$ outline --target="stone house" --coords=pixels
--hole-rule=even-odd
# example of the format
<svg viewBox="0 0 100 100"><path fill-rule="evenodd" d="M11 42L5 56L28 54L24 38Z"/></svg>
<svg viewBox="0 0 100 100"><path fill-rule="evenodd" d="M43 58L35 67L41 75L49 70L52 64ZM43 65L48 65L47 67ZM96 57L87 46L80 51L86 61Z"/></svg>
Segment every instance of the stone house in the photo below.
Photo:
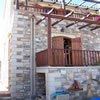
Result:
<svg viewBox="0 0 100 100"><path fill-rule="evenodd" d="M32 92L32 76L31 78L32 72L31 63L32 63L31 59L32 55L31 33L34 32L34 47L36 58L34 63L36 63L36 80L35 84L36 88L36 94L40 95L40 96L44 95L46 96L46 100L52 100L51 95L56 92L59 88L63 87L67 90L71 87L75 79L78 83L81 89L82 88L83 88L83 92L78 91L70 94L70 100L78 100L80 94L84 97L89 97L100 96L100 91L99 84L91 80L94 79L100 82L100 35L99 33L100 29L95 27L99 27L100 22L95 20L100 14L98 10L97 12L97 9L88 8L84 8L84 6L79 7L75 7L78 5L69 4L67 5L66 10L66 15L61 19L63 15L63 13L62 4L58 2L54 3L46 1L39 1L31 0L27 2L18 2L13 2L16 4L12 4L12 8L13 8L11 17L12 21L12 29L11 33L9 37L9 53L10 59L9 57L10 75L10 89L12 100L30 100ZM97 91L94 89L95 94L89 95L90 94L86 95L83 93L87 93L88 89L88 83L90 83L91 87L96 87ZM49 19L50 18L44 14L49 14L50 17L51 14L53 18ZM34 19L35 24L30 22ZM56 18L55 15L58 15L59 19ZM36 17L32 18L33 14ZM51 19L51 24L50 22Z"/></svg>

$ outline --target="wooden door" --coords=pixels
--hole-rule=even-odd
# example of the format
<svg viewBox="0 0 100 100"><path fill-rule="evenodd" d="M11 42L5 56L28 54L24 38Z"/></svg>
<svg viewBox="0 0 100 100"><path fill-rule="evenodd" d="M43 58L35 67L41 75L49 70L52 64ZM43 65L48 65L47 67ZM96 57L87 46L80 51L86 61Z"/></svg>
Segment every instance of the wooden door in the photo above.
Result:
<svg viewBox="0 0 100 100"><path fill-rule="evenodd" d="M62 37L54 37L52 40L53 56L53 65L58 65L63 66L64 64L64 38Z"/></svg>
<svg viewBox="0 0 100 100"><path fill-rule="evenodd" d="M81 38L73 38L75 39L71 39L72 49L72 65L83 65L83 61L82 52L82 47Z"/></svg>

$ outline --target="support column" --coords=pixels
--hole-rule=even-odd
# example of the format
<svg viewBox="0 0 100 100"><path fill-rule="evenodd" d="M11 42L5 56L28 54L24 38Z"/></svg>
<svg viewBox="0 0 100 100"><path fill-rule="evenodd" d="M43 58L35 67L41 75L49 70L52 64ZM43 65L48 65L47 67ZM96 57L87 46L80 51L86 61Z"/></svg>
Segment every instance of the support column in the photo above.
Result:
<svg viewBox="0 0 100 100"><path fill-rule="evenodd" d="M48 49L52 48L51 47L51 19L52 18L48 17Z"/></svg>
<svg viewBox="0 0 100 100"><path fill-rule="evenodd" d="M51 42L51 17L48 16L48 65L52 65L52 55Z"/></svg>

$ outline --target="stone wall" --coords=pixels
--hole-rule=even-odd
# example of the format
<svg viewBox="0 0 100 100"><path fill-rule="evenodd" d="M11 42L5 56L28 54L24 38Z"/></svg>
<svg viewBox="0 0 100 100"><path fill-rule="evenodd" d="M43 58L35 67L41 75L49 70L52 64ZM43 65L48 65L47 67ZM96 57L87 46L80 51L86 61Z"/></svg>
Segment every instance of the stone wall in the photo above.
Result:
<svg viewBox="0 0 100 100"><path fill-rule="evenodd" d="M100 83L99 85L100 81L100 67L95 67L97 66L93 67L89 66L87 67L71 67L65 68L67 67L57 68L59 67L55 68L56 67L49 68L51 67L47 68L48 67L44 68L45 67L41 68L37 68L37 72L39 73L41 72L46 74L46 95L47 99L45 100L52 100L51 97L52 94L56 92L59 88L63 88L67 90L71 87L75 79L78 83L80 88L83 88L83 91L79 92L70 92L69 97L70 95L70 99L68 100L88 100L88 98L96 97L100 97ZM92 94L91 92L92 90Z"/></svg>
<svg viewBox="0 0 100 100"><path fill-rule="evenodd" d="M30 86L31 88L30 81L30 18L29 16L30 14L26 12L28 11L14 10L13 23L12 31L10 41L10 81L11 89L10 87L11 95L12 100L29 100L30 96Z"/></svg>

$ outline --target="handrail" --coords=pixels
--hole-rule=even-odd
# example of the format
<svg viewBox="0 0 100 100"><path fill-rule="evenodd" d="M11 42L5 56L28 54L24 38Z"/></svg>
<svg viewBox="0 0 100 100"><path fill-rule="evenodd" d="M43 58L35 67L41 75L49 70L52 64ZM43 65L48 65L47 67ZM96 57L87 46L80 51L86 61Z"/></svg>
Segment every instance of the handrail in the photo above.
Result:
<svg viewBox="0 0 100 100"><path fill-rule="evenodd" d="M100 51L84 50L80 50L64 49L48 49L38 53L37 54L37 66L48 66L46 65L55 66L87 66L92 65L90 66L100 65ZM49 57L48 55L49 53Z"/></svg>

